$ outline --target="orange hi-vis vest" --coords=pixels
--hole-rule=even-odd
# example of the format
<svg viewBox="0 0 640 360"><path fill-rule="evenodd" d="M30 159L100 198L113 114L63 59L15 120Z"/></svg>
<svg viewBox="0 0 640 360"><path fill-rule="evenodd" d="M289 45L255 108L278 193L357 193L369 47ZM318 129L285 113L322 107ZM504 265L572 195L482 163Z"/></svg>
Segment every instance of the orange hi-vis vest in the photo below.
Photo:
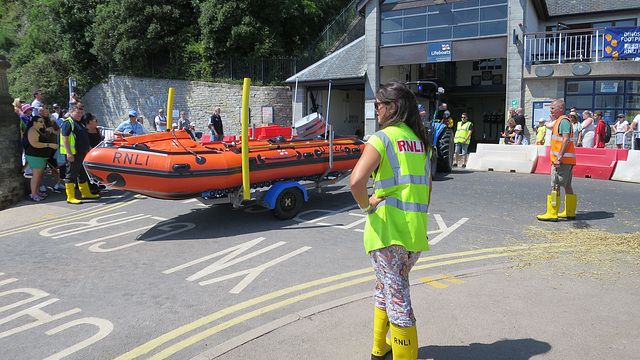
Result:
<svg viewBox="0 0 640 360"><path fill-rule="evenodd" d="M558 157L560 151L564 140L562 136L559 133L559 127L562 120L570 121L567 116L561 116L554 125L551 138L550 157L551 163L555 162ZM561 163L566 164L576 164L575 150L573 141L569 140L566 150L561 159ZM570 138L573 137L573 130L571 130Z"/></svg>

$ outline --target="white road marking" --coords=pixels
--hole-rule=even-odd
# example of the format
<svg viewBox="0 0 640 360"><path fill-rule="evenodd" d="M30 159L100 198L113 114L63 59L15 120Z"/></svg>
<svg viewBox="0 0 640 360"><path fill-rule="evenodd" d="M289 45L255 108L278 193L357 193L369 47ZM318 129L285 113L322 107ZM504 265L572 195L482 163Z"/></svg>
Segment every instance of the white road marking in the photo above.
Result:
<svg viewBox="0 0 640 360"><path fill-rule="evenodd" d="M186 278L187 281L195 281L201 279L218 271L263 254L287 243L281 241L258 250L254 251L243 256L239 256L266 239L263 236L244 243L194 260L167 270L163 271L164 274L170 274L210 260L214 258L223 256L222 258L207 266L203 269ZM310 249L312 247L303 247L253 268L239 271L231 274L201 281L197 284L204 286L242 276L245 277L236 285L229 292L235 294L239 293L261 274L264 270Z"/></svg>

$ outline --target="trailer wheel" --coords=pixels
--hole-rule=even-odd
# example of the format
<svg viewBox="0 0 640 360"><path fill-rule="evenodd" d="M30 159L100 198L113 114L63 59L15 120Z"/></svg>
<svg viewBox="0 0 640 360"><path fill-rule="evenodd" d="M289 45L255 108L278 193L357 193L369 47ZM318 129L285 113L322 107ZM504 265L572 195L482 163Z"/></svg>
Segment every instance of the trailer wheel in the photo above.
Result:
<svg viewBox="0 0 640 360"><path fill-rule="evenodd" d="M304 201L304 197L302 192L299 188L295 187L290 187L283 190L278 196L272 210L273 215L278 218L284 220L290 219L294 217L298 214L302 207Z"/></svg>

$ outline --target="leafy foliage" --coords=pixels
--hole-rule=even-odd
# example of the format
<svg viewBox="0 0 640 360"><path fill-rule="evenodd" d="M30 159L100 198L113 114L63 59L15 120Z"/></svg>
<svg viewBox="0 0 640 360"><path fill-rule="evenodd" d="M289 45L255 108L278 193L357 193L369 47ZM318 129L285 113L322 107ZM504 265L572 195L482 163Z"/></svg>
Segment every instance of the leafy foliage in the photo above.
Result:
<svg viewBox="0 0 640 360"><path fill-rule="evenodd" d="M1 0L0 5L0 52L6 54L12 66L8 71L10 94L31 100L33 90L42 89L47 103L66 103L68 92L67 81L70 76L78 81L77 93L83 94L110 74L206 80L213 80L219 67L230 57L297 56L320 34L330 19L342 10L349 0L75 0Z"/></svg>
<svg viewBox="0 0 640 360"><path fill-rule="evenodd" d="M166 0L158 1L122 0L114 0L98 8L97 14L94 25L95 37L93 52L98 55L100 63L110 67L111 72L136 75L147 75L150 68L154 70L169 65L173 55L178 55L183 49L189 34L198 33L196 12L191 0Z"/></svg>
<svg viewBox="0 0 640 360"><path fill-rule="evenodd" d="M255 57L281 55L297 55L312 40L321 33L328 19L345 5L346 1L282 0L278 1L266 0L246 0L238 1L216 0L208 0L201 3L199 19L203 44L210 49L212 56L218 59L230 56L250 56Z"/></svg>

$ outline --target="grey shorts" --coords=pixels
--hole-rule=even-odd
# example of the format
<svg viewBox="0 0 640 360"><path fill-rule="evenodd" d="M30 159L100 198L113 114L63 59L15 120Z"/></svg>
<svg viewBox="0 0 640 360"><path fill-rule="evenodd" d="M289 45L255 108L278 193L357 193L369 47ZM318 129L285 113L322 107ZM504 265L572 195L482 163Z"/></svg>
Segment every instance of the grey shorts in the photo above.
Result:
<svg viewBox="0 0 640 360"><path fill-rule="evenodd" d="M551 187L559 186L564 187L571 186L572 182L572 174L573 164L561 164L559 168L552 165L551 170Z"/></svg>
<svg viewBox="0 0 640 360"><path fill-rule="evenodd" d="M463 143L455 143L454 148L455 146L455 148L454 152L459 154L463 155L463 156L468 154L468 150L469 144Z"/></svg>

